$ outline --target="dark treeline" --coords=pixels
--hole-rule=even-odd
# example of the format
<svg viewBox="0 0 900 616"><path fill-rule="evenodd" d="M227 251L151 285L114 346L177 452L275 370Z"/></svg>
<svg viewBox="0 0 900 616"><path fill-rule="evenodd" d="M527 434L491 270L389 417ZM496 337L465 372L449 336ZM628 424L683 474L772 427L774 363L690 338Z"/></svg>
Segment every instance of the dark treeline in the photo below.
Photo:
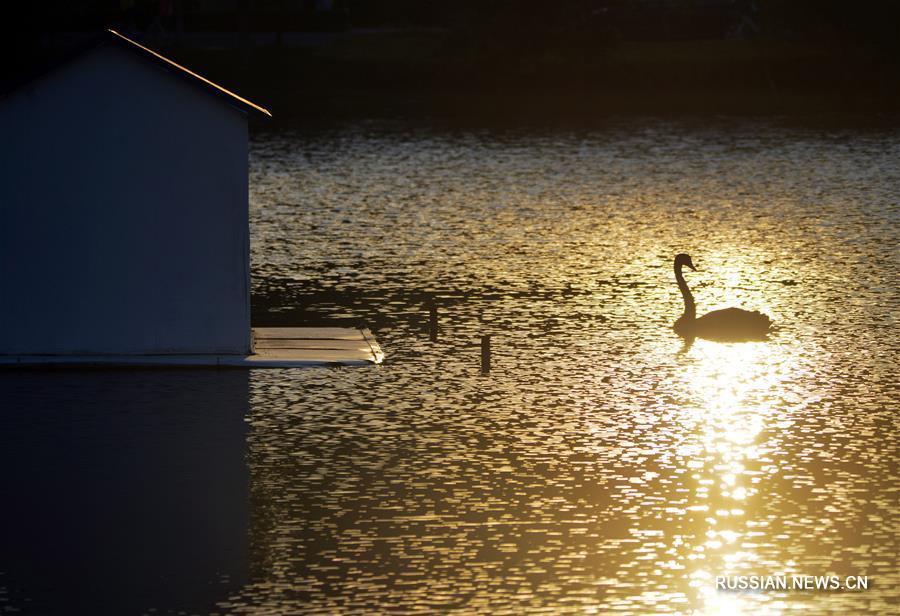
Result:
<svg viewBox="0 0 900 616"><path fill-rule="evenodd" d="M49 0L39 3L10 1L4 5L18 19L4 19L5 35L29 32L97 29L121 20L125 14L140 27L148 27L161 13L179 21L188 30L237 30L245 25L258 30L281 28L303 30L392 27L453 28L494 34L599 28L627 37L669 39L739 35L784 36L829 35L852 40L885 43L895 42L900 32L900 3L884 0L694 0L480 0ZM745 28L739 27L748 18Z"/></svg>
<svg viewBox="0 0 900 616"><path fill-rule="evenodd" d="M408 108L411 104L439 109L471 103L484 110L499 96L501 108L550 100L608 111L784 112L898 110L900 98L900 3L887 0L553 0L58 0L21 4L26 11L19 20L4 20L0 66L5 83L34 57L49 56L71 42L73 33L95 32L111 26L125 31L224 82L291 112L317 110L364 112L371 106Z"/></svg>

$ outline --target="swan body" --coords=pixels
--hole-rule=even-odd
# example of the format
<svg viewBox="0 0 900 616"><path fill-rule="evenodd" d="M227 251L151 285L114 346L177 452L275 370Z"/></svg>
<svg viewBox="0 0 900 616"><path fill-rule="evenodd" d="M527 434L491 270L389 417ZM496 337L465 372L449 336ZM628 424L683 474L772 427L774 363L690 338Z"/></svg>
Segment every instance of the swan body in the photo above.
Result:
<svg viewBox="0 0 900 616"><path fill-rule="evenodd" d="M714 340L735 341L764 339L771 328L771 318L757 311L749 311L738 308L729 308L710 312L697 319L696 314L696 307L693 296L684 279L682 269L685 265L696 272L689 255L680 253L675 259L674 266L675 276L685 304L684 314L674 323L674 331L685 338L701 337Z"/></svg>

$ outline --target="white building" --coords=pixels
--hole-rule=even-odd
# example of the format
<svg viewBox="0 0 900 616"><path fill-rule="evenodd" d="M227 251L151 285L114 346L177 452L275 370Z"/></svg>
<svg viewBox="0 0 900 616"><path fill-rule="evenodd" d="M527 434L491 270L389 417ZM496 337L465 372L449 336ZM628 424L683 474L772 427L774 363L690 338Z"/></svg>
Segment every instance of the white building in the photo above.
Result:
<svg viewBox="0 0 900 616"><path fill-rule="evenodd" d="M270 115L266 110L218 86L112 30L100 42L0 99L0 356L79 355L245 355L251 352L248 199L248 115Z"/></svg>

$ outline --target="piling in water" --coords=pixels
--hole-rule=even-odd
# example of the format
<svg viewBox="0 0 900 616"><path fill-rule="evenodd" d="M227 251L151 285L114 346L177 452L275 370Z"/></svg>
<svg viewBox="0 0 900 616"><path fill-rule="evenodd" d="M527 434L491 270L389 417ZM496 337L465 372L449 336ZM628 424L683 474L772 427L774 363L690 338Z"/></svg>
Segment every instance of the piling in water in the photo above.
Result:
<svg viewBox="0 0 900 616"><path fill-rule="evenodd" d="M429 334L431 342L436 342L438 337L438 332L437 309L436 305L433 301L429 303Z"/></svg>
<svg viewBox="0 0 900 616"><path fill-rule="evenodd" d="M491 335L482 335L481 340L481 373L488 373L491 368Z"/></svg>

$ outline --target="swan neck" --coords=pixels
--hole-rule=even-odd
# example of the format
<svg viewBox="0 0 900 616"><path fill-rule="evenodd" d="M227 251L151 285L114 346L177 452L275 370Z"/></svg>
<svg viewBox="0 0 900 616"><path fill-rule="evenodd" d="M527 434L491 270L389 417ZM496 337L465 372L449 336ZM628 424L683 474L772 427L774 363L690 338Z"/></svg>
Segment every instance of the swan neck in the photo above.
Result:
<svg viewBox="0 0 900 616"><path fill-rule="evenodd" d="M683 276L681 263L680 263L675 266L675 275L678 286L682 294L685 306L684 311L684 316L692 320L696 318L696 308L694 298Z"/></svg>

